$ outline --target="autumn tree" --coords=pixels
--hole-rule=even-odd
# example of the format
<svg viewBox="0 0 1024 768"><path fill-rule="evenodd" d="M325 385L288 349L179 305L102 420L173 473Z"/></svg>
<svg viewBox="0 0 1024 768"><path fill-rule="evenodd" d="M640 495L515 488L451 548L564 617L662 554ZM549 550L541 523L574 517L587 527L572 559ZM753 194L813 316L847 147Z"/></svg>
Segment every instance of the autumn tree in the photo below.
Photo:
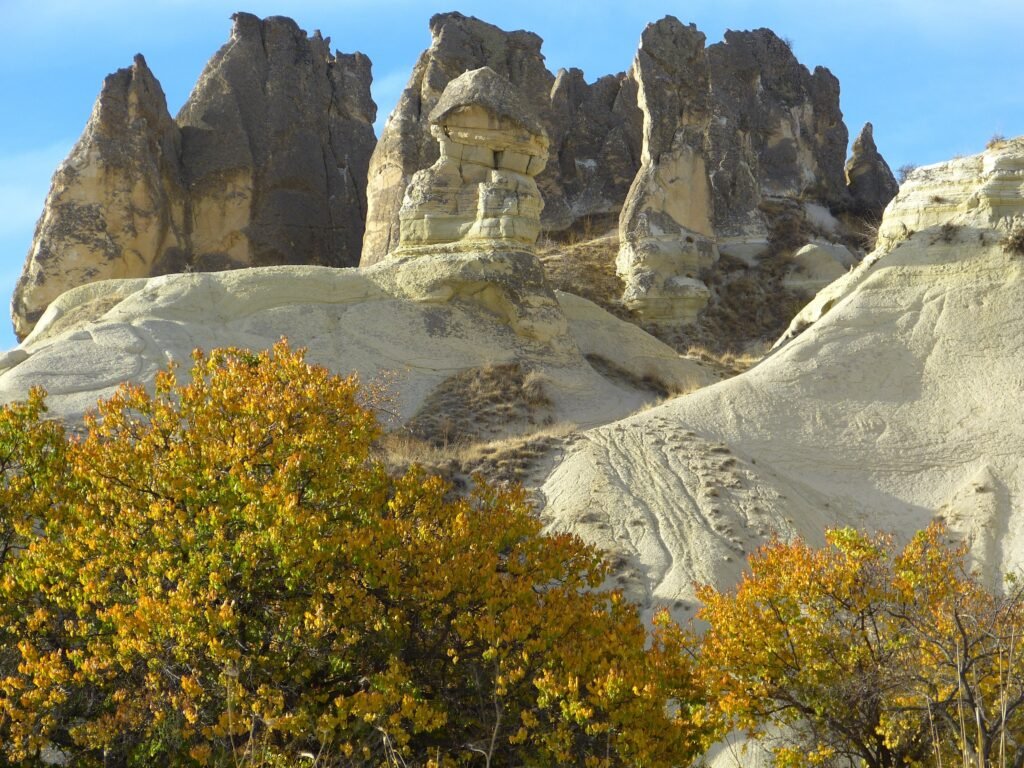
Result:
<svg viewBox="0 0 1024 768"><path fill-rule="evenodd" d="M1 519L16 515L17 554L3 562L0 596L5 622L0 673L0 750L10 762L36 762L44 749L56 750L77 765L293 765L302 758L324 765L383 765L393 761L439 765L675 765L687 763L704 746L712 728L695 728L688 716L700 703L679 628L664 620L649 638L634 608L615 594L596 590L607 575L600 554L570 536L545 537L521 490L481 486L469 498L453 499L443 481L417 471L391 478L373 452L379 427L355 380L335 377L282 344L263 354L228 349L197 356L189 379L180 384L173 368L158 375L154 392L126 385L88 417L82 438L54 441L39 420L42 399L2 411L0 426L14 425Z"/></svg>
<svg viewBox="0 0 1024 768"><path fill-rule="evenodd" d="M972 766L1023 765L1024 668L1019 647L1024 624L1024 605L1019 587L1003 593L990 590L969 570L966 546L952 546L942 525L933 525L916 535L898 554L888 536L870 536L848 529L828 531L826 547L815 550L801 541L770 543L750 558L750 570L734 590L722 592L706 585L698 592L705 605L700 615L710 625L701 648L700 671L725 724L774 740L779 764L798 766L825 764L835 759L876 768L956 762Z"/></svg>
<svg viewBox="0 0 1024 768"><path fill-rule="evenodd" d="M934 525L914 538L896 560L896 586L901 598L891 611L913 647L915 662L911 669L912 681L904 702L907 708L926 709L932 725L936 763L1019 768L1024 765L1024 656L1021 645L1024 634L1024 583L1012 576L995 589L969 570L966 545L951 547L945 542L945 530Z"/></svg>

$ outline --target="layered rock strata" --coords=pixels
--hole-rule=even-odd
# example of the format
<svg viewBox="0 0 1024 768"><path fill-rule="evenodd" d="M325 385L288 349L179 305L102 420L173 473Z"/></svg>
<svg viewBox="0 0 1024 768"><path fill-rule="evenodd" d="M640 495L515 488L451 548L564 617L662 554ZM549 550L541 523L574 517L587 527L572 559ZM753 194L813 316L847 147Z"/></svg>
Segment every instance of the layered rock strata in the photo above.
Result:
<svg viewBox="0 0 1024 768"><path fill-rule="evenodd" d="M1015 223L1024 223L1024 139L1019 138L996 143L981 154L918 168L912 171L889 206L879 230L879 245L887 250L915 233L938 225L947 224L952 228L969 227L1001 227L1005 229Z"/></svg>
<svg viewBox="0 0 1024 768"><path fill-rule="evenodd" d="M545 130L509 82L487 67L468 72L451 81L429 116L431 132L441 148L438 160L429 168L415 173L407 190L400 213L401 240L396 255L405 255L424 245L483 242L531 249L538 235L543 201L534 178L544 169L548 159L548 140Z"/></svg>
<svg viewBox="0 0 1024 768"><path fill-rule="evenodd" d="M519 88L523 100L537 116L550 141L552 160L536 180L545 200L543 227L558 231L593 213L616 213L638 166L640 116L635 97L635 86L622 75L608 76L588 86L579 70L559 71L557 78L544 66L540 36L524 31L507 32L475 18L456 13L439 14L430 19L431 45L420 57L400 99L382 133L370 163L366 230L360 264L366 266L379 261L398 246L401 227L399 213L406 188L415 172L433 164L440 154L428 118L449 82L467 71L487 66Z"/></svg>
<svg viewBox="0 0 1024 768"><path fill-rule="evenodd" d="M330 54L329 39L306 35L292 20L280 17L261 20L248 14L235 14L231 39L210 61L176 121L169 116L163 91L140 55L131 67L108 76L82 137L57 171L11 306L15 331L24 338L55 296L84 283L109 278L141 277L172 272L289 263L307 263L340 266L357 264L363 228L367 168L375 140L372 125L377 110L370 97L370 61L361 54Z"/></svg>
<svg viewBox="0 0 1024 768"><path fill-rule="evenodd" d="M472 303L498 317L518 334L550 344L570 355L576 351L568 337L566 322L533 252L544 204L534 178L543 171L548 159L548 137L541 123L517 90L509 81L485 66L451 80L429 116L432 134L439 145L439 158L432 166L413 175L400 210L401 245L386 259L368 269L391 292L421 301Z"/></svg>

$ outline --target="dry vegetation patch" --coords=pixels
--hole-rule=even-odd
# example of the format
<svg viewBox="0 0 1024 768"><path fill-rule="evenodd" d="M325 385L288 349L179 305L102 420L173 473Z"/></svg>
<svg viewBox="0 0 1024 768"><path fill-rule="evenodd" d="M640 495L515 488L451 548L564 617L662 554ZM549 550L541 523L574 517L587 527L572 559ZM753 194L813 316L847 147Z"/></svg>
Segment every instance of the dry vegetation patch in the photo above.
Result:
<svg viewBox="0 0 1024 768"><path fill-rule="evenodd" d="M561 447L573 427L554 424L553 405L545 389L546 380L543 374L515 363L493 364L460 372L448 378L429 396L416 414L404 426L385 435L380 442L380 448L392 470L400 471L415 463L453 482L455 492L465 488L470 477L477 473L492 482L527 482L532 471L551 450Z"/></svg>
<svg viewBox="0 0 1024 768"><path fill-rule="evenodd" d="M1024 224L1018 224L1012 227L1002 241L1002 245L1004 252L1012 255L1024 256Z"/></svg>
<svg viewBox="0 0 1024 768"><path fill-rule="evenodd" d="M414 465L421 466L429 472L443 477L452 484L454 493L458 494L466 490L475 475L491 483L521 483L528 486L539 478L539 471L545 460L568 445L573 439L574 427L567 424L556 424L531 433L473 442L469 441L439 445L401 430L387 434L380 439L380 446L391 471L400 472Z"/></svg>
<svg viewBox="0 0 1024 768"><path fill-rule="evenodd" d="M545 390L545 376L538 371L528 369L518 362L502 364L492 364L459 372L448 378L429 395L419 410L405 426L410 435L438 446L460 443L464 444L519 433L535 431L537 427L550 425L553 420L552 403Z"/></svg>
<svg viewBox="0 0 1024 768"><path fill-rule="evenodd" d="M615 260L619 249L619 242L617 229L586 239L572 239L567 242L557 242L546 238L538 244L537 255L544 267L546 277L553 288L586 298L616 316L631 322L636 322L635 316L621 304L620 299L623 289L622 279L616 274Z"/></svg>

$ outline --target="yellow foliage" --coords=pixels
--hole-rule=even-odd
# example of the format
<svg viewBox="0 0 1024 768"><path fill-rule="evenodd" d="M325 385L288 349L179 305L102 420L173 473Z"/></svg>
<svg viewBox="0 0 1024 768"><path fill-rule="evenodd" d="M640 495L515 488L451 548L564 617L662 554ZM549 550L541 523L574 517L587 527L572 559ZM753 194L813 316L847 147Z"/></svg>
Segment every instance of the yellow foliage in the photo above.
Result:
<svg viewBox="0 0 1024 768"><path fill-rule="evenodd" d="M1024 603L1019 587L999 595L987 589L966 567L966 547L948 545L946 529L934 524L917 535L897 554L889 536L869 536L851 529L828 531L826 547L816 551L802 542L771 542L750 559L750 572L733 591L721 592L707 585L698 591L704 607L699 615L710 625L700 648L699 674L723 724L763 735L775 733L777 763L795 767L827 764L836 758L878 768L965 761L973 765L990 765L998 749L1008 765L1024 757L1024 663L1019 647L1024 625Z"/></svg>
<svg viewBox="0 0 1024 768"><path fill-rule="evenodd" d="M635 608L596 589L606 575L600 554L569 536L545 537L521 490L480 486L469 498L452 499L443 481L417 471L391 478L373 454L379 427L355 379L334 377L282 343L261 354L232 349L196 354L190 377L181 383L174 367L157 375L154 393L126 384L87 418L84 435L66 442L60 430L42 421L42 395L0 412L0 462L8 456L0 505L0 755L14 762L35 760L44 747L59 749L76 765L295 765L301 754L316 755L320 765L383 765L398 758L409 763L464 764L488 754L491 765L674 765L686 763L702 748L711 729L694 727L684 714L697 699L688 657L679 652L678 628L660 626L651 646Z"/></svg>

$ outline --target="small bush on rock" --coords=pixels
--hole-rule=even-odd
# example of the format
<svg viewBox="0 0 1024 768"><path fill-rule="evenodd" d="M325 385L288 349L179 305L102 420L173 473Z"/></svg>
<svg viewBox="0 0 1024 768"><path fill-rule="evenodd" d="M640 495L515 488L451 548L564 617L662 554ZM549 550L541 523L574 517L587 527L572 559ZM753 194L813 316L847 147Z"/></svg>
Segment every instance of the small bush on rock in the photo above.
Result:
<svg viewBox="0 0 1024 768"><path fill-rule="evenodd" d="M1004 252L1013 255L1024 255L1024 224L1018 224L1013 226L1002 241L1002 245Z"/></svg>
<svg viewBox="0 0 1024 768"><path fill-rule="evenodd" d="M914 170L916 170L918 166L916 164L908 163L899 167L896 174L897 182L901 185L905 183Z"/></svg>

